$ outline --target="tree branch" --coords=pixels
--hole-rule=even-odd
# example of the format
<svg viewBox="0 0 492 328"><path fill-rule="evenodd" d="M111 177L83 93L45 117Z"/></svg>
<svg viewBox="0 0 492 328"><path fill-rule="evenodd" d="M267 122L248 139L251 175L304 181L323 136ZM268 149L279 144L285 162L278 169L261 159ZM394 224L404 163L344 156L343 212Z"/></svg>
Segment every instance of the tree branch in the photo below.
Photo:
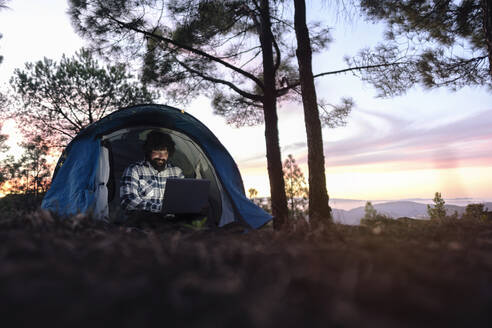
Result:
<svg viewBox="0 0 492 328"><path fill-rule="evenodd" d="M339 74L348 72L355 71L367 70L375 68L380 68L392 66L396 66L402 64L402 62L393 62L395 63L390 63L371 65L352 67L345 69L335 71L327 72L316 74L313 77L315 78L323 76L330 75Z"/></svg>
<svg viewBox="0 0 492 328"><path fill-rule="evenodd" d="M63 110L61 106L59 106L58 102L53 97L50 92L48 95L54 107L55 108L51 108L48 106L41 105L48 109L48 111L53 111L56 113L61 114L63 118L67 120L70 124L76 128L82 129L82 124L79 122L75 122L71 119L68 116ZM75 117L77 121L78 120L76 115ZM71 108L71 106L68 107Z"/></svg>
<svg viewBox="0 0 492 328"><path fill-rule="evenodd" d="M258 95L252 94L243 90L242 90L235 85L231 82L224 80L211 77L206 75L199 71L194 69L183 62L176 59L177 62L189 72L195 74L208 81L225 85L229 87L235 91L242 96L249 99L256 101L262 101L263 97Z"/></svg>
<svg viewBox="0 0 492 328"><path fill-rule="evenodd" d="M253 51L253 50L261 48L260 46L256 46L254 47L243 51L237 52L236 53L226 56L220 57L220 59L226 59L236 57ZM250 62L251 60L247 61ZM242 68L244 65L243 63ZM255 57L257 56L256 54Z"/></svg>
<svg viewBox="0 0 492 328"><path fill-rule="evenodd" d="M316 78L328 75L332 75L344 73L354 71L366 70L369 69L386 67L398 65L403 64L400 62L393 62L395 63L391 63L372 65L360 66L348 68L340 70L321 73L313 75L313 78ZM292 83L288 82L288 83L287 87L277 89L277 96L281 96L285 95L288 91L300 85L300 81L295 81Z"/></svg>
<svg viewBox="0 0 492 328"><path fill-rule="evenodd" d="M245 66L254 60L261 54L261 50L259 50L258 52L247 61L244 63L243 64L241 67L244 67ZM258 48L260 48L259 46Z"/></svg>
<svg viewBox="0 0 492 328"><path fill-rule="evenodd" d="M274 71L276 76L276 74L280 66L281 60L281 52L279 46L273 33L271 33L273 44L276 54L274 66Z"/></svg>
<svg viewBox="0 0 492 328"><path fill-rule="evenodd" d="M189 51L195 54L220 64L250 79L258 85L262 89L264 89L264 85L262 81L255 76L250 73L243 70L218 58L198 49L193 48L175 41L171 39L145 31L134 26L132 24L123 22L111 16L107 16L112 20L122 27L144 35L151 38L154 38L177 47L181 49Z"/></svg>

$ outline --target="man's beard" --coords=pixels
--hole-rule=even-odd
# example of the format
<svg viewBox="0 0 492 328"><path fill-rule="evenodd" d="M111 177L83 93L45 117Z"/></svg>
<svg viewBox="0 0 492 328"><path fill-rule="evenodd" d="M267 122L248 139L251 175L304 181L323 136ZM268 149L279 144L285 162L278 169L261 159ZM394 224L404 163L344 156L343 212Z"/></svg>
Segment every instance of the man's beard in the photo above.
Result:
<svg viewBox="0 0 492 328"><path fill-rule="evenodd" d="M151 158L150 162L153 167L158 171L163 171L166 166L166 160L152 159Z"/></svg>

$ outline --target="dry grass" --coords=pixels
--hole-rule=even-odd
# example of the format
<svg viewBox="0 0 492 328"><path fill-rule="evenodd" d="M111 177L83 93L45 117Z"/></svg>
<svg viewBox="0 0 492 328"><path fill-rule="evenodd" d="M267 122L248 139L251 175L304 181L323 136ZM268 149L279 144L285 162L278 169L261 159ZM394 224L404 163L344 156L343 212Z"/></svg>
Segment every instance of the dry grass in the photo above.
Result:
<svg viewBox="0 0 492 328"><path fill-rule="evenodd" d="M156 322L164 326L209 327L464 327L491 327L492 320L492 223L453 220L434 222L409 220L369 226L352 226L334 225L325 230L311 231L301 227L296 232L277 232L266 229L245 234L236 230L202 231L173 230L166 226L149 229L137 229L95 222L83 216L62 221L45 212L38 211L29 213L11 213L0 218L0 308L5 316L21 326L48 322L55 326L105 326L110 323L123 327L142 327Z"/></svg>

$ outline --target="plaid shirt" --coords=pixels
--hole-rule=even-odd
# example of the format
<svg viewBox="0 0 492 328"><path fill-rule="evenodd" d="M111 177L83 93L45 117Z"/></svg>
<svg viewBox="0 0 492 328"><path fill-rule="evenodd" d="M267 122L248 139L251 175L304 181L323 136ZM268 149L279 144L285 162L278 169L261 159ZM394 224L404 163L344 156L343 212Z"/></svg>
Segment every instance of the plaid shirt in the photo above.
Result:
<svg viewBox="0 0 492 328"><path fill-rule="evenodd" d="M154 169L148 161L145 160L140 162L132 164L126 168L121 178L120 196L122 208L129 211L136 210L141 210L159 213L161 209L167 178L184 178L182 171L179 167L173 166L167 163L165 169L160 172Z"/></svg>

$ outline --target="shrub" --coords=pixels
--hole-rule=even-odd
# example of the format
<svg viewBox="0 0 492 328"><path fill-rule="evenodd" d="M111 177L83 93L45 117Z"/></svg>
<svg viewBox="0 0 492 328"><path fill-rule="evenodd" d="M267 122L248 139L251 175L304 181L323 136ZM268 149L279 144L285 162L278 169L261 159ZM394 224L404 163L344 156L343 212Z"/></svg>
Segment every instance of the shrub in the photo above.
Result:
<svg viewBox="0 0 492 328"><path fill-rule="evenodd" d="M462 215L462 219L469 220L475 220L486 221L487 219L487 213L484 209L484 204L468 204L465 209L465 213Z"/></svg>

